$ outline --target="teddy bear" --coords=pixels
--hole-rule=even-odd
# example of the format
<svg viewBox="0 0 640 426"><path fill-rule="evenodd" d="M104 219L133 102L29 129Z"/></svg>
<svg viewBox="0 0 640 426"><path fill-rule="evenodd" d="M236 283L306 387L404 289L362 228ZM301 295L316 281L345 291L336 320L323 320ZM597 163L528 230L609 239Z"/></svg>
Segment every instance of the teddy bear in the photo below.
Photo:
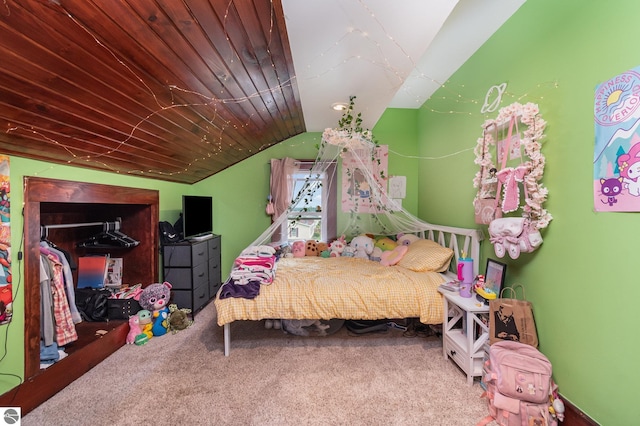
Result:
<svg viewBox="0 0 640 426"><path fill-rule="evenodd" d="M307 240L305 246L305 256L318 256L318 251L317 242L314 240Z"/></svg>
<svg viewBox="0 0 640 426"><path fill-rule="evenodd" d="M171 283L166 282L151 284L143 289L140 295L139 302L142 308L152 312L152 326L151 330L153 336L161 336L167 333L168 327L168 323L167 319L169 314L168 304L171 296Z"/></svg>
<svg viewBox="0 0 640 426"><path fill-rule="evenodd" d="M369 259L369 256L372 254L374 246L374 242L372 238L366 235L360 235L353 238L350 243L350 247L354 248L355 252L354 257L357 258Z"/></svg>

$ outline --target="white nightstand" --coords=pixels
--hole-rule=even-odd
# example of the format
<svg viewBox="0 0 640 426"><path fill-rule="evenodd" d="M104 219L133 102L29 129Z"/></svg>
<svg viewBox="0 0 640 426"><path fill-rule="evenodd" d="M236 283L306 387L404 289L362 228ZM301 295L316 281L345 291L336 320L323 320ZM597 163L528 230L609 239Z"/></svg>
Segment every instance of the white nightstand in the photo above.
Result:
<svg viewBox="0 0 640 426"><path fill-rule="evenodd" d="M471 298L462 298L459 293L440 290L444 297L443 340L443 353L446 360L450 356L466 374L468 384L473 384L474 377L482 376L483 372L484 352L484 345L489 339L489 306L477 301L474 292Z"/></svg>

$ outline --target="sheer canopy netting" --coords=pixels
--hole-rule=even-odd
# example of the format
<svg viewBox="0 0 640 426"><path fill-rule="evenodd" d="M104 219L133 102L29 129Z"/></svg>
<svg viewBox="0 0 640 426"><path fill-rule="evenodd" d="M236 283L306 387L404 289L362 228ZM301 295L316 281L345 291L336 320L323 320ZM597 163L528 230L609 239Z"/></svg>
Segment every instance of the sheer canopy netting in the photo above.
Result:
<svg viewBox="0 0 640 426"><path fill-rule="evenodd" d="M356 190L341 191L343 199L338 201L338 210L345 202L344 197L349 198L349 211L343 212L342 223L347 222L338 228L336 237L343 235L348 239L363 234L395 236L399 233L419 233L429 228L429 224L415 217L387 195L387 176L376 167L379 163L377 145L368 138L361 135L341 130L328 129L324 132L317 154L304 185L298 193L292 195L293 200L285 211L273 218L273 224L251 244L256 245L286 242L286 235L280 235L279 231L293 212L303 210L321 185L317 177L322 176L332 164L338 164L336 176L342 176L342 181L338 188L347 184ZM362 213L362 189L366 189L367 213ZM348 166L344 160L347 156L349 158ZM356 180L354 174L358 174Z"/></svg>

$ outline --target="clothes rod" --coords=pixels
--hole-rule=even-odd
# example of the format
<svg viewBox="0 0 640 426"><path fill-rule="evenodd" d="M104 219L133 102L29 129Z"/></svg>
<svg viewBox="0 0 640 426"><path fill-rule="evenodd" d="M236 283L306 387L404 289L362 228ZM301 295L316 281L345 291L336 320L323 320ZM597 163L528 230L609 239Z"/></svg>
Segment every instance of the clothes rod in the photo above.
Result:
<svg viewBox="0 0 640 426"><path fill-rule="evenodd" d="M119 221L112 222L96 222L74 223L66 224L44 225L42 227L47 230L50 229L73 228L82 227L97 226L101 226L113 224L116 229L119 229Z"/></svg>

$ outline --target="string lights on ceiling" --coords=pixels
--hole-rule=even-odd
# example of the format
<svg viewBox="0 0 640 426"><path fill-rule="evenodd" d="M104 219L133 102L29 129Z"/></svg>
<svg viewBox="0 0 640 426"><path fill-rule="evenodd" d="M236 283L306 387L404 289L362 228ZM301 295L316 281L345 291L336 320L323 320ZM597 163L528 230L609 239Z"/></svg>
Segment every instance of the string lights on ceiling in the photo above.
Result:
<svg viewBox="0 0 640 426"><path fill-rule="evenodd" d="M235 122L222 116L217 109L218 105L249 102L267 92L276 94L295 85L296 76L281 82L277 72L273 73L279 78L276 86L241 97L231 97L221 89L219 98L169 83L165 87L171 99L171 104L164 104L145 79L123 60L94 34L90 29L77 19L63 6L63 5L58 4L71 22L84 30L100 48L108 52L125 72L134 76L144 90L153 100L157 108L133 124L124 138L111 148L104 147L104 152L86 155L80 153L70 145L43 134L37 130L8 123L6 133L30 133L60 148L70 156L66 164L72 165L81 162L92 162L116 173L139 176L174 176L187 172L199 162L221 155L225 134L231 129L248 129L255 117L255 113L251 113L241 122ZM146 170L138 169L122 170L109 165L100 159L118 152L128 145L140 127L152 118L169 110L197 106L210 109L201 140L209 149L205 154L194 155L180 170ZM384 27L365 1L359 0L361 7L366 10L372 20L381 30L390 44L417 70L419 78L439 87L444 95L431 99L465 106L459 109L439 110L435 108L426 108L430 113L482 116L479 107L483 101L463 96L464 85L454 88L449 81L440 82L419 70L417 62ZM309 70L319 68L312 64L322 61L331 49L337 49L351 37L356 34L366 39L380 56L376 58L354 54L345 58L339 64L327 64L327 68L305 78L309 80L318 78L329 73L340 74L340 67L352 61L363 61L382 68L397 80L397 89L401 86L407 76L394 63L388 55L383 54L383 47L380 41L374 39L367 32L357 28L348 28L332 45L311 60L305 67ZM505 90L502 95L518 101L525 98L541 101L543 96L532 97L532 93L549 87L558 88L557 82L543 82L520 96ZM271 145L263 145L256 150L236 144L232 147L239 152L253 154ZM232 42L225 28L232 2L228 3L223 20L224 33L228 44ZM183 97L176 94L199 97L200 102L187 103L177 100ZM274 71L276 67L269 45L266 46L265 55ZM274 12L272 4L270 25L268 29L268 37L270 41L274 30ZM471 147L439 158L444 158L474 149ZM435 159L431 158L406 156L394 153L408 158ZM468 111L468 104L474 105L474 111ZM6 1L7 17L11 11ZM241 58L235 57L227 59L232 62ZM334 103L331 107L335 109L340 103ZM268 107L262 106L261 111L266 112ZM315 138L315 143L321 139Z"/></svg>

